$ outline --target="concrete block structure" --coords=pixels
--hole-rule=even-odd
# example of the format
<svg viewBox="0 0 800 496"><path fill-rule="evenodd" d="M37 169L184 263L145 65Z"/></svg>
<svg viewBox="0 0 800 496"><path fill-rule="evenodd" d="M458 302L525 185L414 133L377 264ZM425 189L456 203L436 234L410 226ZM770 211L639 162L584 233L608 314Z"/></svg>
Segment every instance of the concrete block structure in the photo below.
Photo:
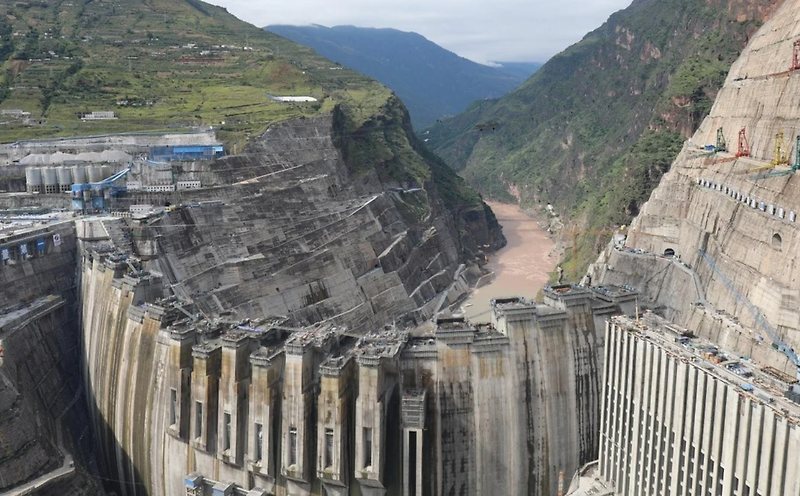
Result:
<svg viewBox="0 0 800 496"><path fill-rule="evenodd" d="M609 321L606 332L606 352L599 457L596 467L583 479L598 478L595 482L576 482L572 496L595 494L636 495L646 494L699 496L710 494L723 496L799 494L800 490L800 470L791 457L800 450L800 405L783 396L790 386L766 368L741 360L688 331L649 313L642 321L621 317Z"/></svg>

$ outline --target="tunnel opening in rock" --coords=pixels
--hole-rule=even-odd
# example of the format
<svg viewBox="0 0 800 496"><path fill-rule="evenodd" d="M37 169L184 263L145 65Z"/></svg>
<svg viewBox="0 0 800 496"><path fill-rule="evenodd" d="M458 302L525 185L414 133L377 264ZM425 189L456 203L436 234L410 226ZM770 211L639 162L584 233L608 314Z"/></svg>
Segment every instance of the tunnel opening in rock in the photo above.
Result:
<svg viewBox="0 0 800 496"><path fill-rule="evenodd" d="M782 238L779 233L775 233L772 237L772 247L775 249L780 251L782 248Z"/></svg>
<svg viewBox="0 0 800 496"><path fill-rule="evenodd" d="M674 257L675 255L675 250L671 248L667 248L664 252L664 256L669 257Z"/></svg>

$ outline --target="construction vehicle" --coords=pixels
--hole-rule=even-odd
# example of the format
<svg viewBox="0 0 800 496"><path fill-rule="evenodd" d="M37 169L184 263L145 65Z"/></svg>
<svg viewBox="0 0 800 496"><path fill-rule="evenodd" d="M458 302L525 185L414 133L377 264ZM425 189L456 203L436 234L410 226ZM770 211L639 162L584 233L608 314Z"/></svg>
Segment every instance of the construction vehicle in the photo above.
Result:
<svg viewBox="0 0 800 496"><path fill-rule="evenodd" d="M738 139L738 149L736 155L737 158L742 157L750 157L750 149L749 144L746 137L746 128L742 128L739 132Z"/></svg>
<svg viewBox="0 0 800 496"><path fill-rule="evenodd" d="M768 321L759 308L737 290L733 282L721 271L712 257L701 248L698 252L709 267L736 300L740 304L750 312L756 326L763 330L770 340L773 348L780 352L795 366L797 382L791 384L789 390L785 393L788 398L796 403L800 403L800 358L794 349L784 342L780 337L777 331Z"/></svg>
<svg viewBox="0 0 800 496"><path fill-rule="evenodd" d="M717 130L716 140L715 144L709 144L704 146L703 149L704 153L699 154L709 157L719 152L723 152L727 151L727 144L723 132L723 128L719 127Z"/></svg>

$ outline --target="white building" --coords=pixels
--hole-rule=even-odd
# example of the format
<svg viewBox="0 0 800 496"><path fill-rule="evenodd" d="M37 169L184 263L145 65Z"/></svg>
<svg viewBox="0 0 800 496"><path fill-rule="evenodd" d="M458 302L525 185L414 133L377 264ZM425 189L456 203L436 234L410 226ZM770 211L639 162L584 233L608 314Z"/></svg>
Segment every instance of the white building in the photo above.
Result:
<svg viewBox="0 0 800 496"><path fill-rule="evenodd" d="M176 189L180 191L181 190L201 189L201 181L197 180L189 180L185 181L176 181Z"/></svg>
<svg viewBox="0 0 800 496"><path fill-rule="evenodd" d="M82 116L81 120L85 121L102 120L112 120L117 119L116 113L112 111L93 111Z"/></svg>

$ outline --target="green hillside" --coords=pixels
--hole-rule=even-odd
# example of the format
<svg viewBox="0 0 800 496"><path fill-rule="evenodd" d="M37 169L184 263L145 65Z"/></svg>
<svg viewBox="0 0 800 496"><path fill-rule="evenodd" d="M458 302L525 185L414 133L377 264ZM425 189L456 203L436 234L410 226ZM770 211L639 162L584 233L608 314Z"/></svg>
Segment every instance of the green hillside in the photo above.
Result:
<svg viewBox="0 0 800 496"><path fill-rule="evenodd" d="M426 136L436 152L485 195L502 200L519 200L524 204L551 203L578 235L567 255L570 275L581 273L608 240L613 226L626 225L649 195L678 152L684 139L691 135L707 113L731 64L778 0L637 0L628 8L615 14L601 27L548 62L518 90L498 100L477 103L466 112L431 128Z"/></svg>
<svg viewBox="0 0 800 496"><path fill-rule="evenodd" d="M389 96L389 91L364 77L336 67L309 50L236 19L223 9L195 0L58 0L5 2L0 7L0 109L16 109L31 113L28 119L1 117L0 142L23 138L201 126L218 126L221 138L231 145L240 144L249 136L264 130L268 123L292 117L331 111L336 104L345 103L365 118L377 110ZM94 111L114 111L119 119L99 122L81 122L80 115ZM300 95L318 98L314 103L282 103L271 100L268 95L283 96Z"/></svg>

